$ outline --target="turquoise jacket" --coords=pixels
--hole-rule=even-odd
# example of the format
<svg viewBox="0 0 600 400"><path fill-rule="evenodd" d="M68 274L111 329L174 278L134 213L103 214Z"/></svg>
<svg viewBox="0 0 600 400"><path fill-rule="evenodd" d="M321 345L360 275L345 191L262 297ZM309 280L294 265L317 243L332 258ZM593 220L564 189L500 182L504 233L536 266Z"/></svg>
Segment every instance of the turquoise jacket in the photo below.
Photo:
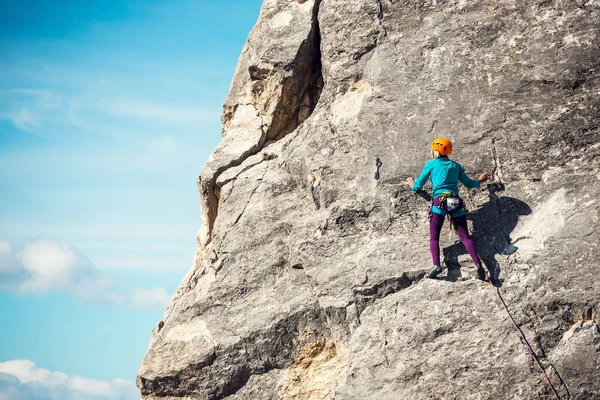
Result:
<svg viewBox="0 0 600 400"><path fill-rule="evenodd" d="M435 159L429 160L425 165L422 172L411 189L415 191L422 189L430 177L433 185L432 194L435 199L443 194L450 192L457 196L459 195L458 182L460 182L469 189L480 188L480 181L470 179L465 172L463 167L458 163L450 159L445 155ZM446 211L434 206L432 211L442 215L446 215ZM459 217L467 213L465 210L459 210L451 216L455 217Z"/></svg>

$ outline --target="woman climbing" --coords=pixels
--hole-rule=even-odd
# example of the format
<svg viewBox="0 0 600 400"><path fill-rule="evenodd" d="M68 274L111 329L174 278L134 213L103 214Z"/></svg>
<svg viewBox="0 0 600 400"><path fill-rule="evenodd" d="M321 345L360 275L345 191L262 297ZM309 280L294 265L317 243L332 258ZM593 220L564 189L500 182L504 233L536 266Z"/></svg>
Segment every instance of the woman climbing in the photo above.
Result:
<svg viewBox="0 0 600 400"><path fill-rule="evenodd" d="M458 181L470 189L479 188L481 184L489 179L489 174L485 173L481 174L478 180L471 180L466 174L462 166L458 163L449 159L448 155L452 153L452 143L447 138L436 138L431 145L431 159L425 165L422 172L416 181L411 177L407 178L407 182L415 192L423 188L430 177L433 185L432 193L433 198L428 217L430 222L430 249L433 261L433 267L427 277L434 278L441 272L439 238L445 215L449 215L459 237L466 248L476 266L478 279L486 280L485 271L482 267L476 248L468 233L465 204L464 200L459 197Z"/></svg>

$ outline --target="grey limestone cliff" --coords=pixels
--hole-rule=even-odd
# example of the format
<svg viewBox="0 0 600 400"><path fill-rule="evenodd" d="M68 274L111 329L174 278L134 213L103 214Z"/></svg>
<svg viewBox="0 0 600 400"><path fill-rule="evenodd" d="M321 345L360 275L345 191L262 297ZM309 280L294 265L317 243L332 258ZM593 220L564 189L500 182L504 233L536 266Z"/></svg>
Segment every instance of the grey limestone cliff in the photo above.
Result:
<svg viewBox="0 0 600 400"><path fill-rule="evenodd" d="M385 18L379 22L375 0L267 0L242 52L223 111L223 137L198 179L203 214L195 260L152 336L137 378L144 399L337 399L549 399L555 396L525 348L492 286L475 278L474 266L454 233L446 226L441 234L445 269L440 280L423 279L430 262L425 200L403 183L407 177L417 175L428 157L430 140L441 135L454 141L454 156L471 176L490 171L493 182L477 190L461 189L470 210L469 223L484 264L497 281L500 292L561 399L600 399L600 247L598 226L600 218L600 0L382 0ZM375 155L383 160L380 181L373 180Z"/></svg>

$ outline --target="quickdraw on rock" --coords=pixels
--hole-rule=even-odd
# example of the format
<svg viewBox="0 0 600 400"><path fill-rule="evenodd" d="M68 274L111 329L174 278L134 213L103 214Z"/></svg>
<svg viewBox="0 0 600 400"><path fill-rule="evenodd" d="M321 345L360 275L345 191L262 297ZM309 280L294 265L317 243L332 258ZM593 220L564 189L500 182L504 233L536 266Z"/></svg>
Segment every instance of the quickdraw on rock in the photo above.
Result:
<svg viewBox="0 0 600 400"><path fill-rule="evenodd" d="M377 16L380 21L383 19L383 9L382 5L381 0L377 0L378 12Z"/></svg>
<svg viewBox="0 0 600 400"><path fill-rule="evenodd" d="M376 171L374 175L374 179L377 180L379 180L380 176L380 172L379 170L382 165L383 165L379 157L376 157L376 164L375 162L376 167Z"/></svg>

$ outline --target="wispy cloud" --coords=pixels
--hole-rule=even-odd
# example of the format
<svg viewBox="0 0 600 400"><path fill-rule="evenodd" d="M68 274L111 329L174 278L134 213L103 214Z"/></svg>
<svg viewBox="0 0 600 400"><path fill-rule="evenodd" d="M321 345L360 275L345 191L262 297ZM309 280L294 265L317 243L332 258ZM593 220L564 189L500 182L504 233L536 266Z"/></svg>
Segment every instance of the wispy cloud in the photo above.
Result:
<svg viewBox="0 0 600 400"><path fill-rule="evenodd" d="M200 105L156 101L151 99L131 97L117 87L115 81L104 84L98 83L78 86L75 91L57 87L52 89L24 88L10 88L0 90L0 119L10 121L15 129L27 133L46 137L55 132L76 134L89 133L107 135L114 137L145 135L151 130L168 129L173 126L190 131L210 123L219 125L221 111L219 107L208 107Z"/></svg>
<svg viewBox="0 0 600 400"><path fill-rule="evenodd" d="M57 110L62 109L62 100L59 95L49 90L45 90L29 88L13 88L11 89L0 90L0 95L3 99L0 111L0 118L11 122L15 128L21 131L33 134L38 134L43 124L49 120L53 119Z"/></svg>
<svg viewBox="0 0 600 400"><path fill-rule="evenodd" d="M132 302L135 308L152 310L153 309L160 309L164 310L168 305L171 299L171 298L166 292L163 288L157 288L149 289L137 288L132 291Z"/></svg>
<svg viewBox="0 0 600 400"><path fill-rule="evenodd" d="M176 141L173 137L165 136L154 139L152 139L146 143L146 147L148 156L165 155L174 155L177 151L179 147Z"/></svg>
<svg viewBox="0 0 600 400"><path fill-rule="evenodd" d="M101 108L106 113L116 116L139 119L140 118L169 122L182 123L201 123L220 118L220 111L218 108L212 109L208 109L198 106L189 106L155 103L140 99L115 98L108 102L104 103Z"/></svg>
<svg viewBox="0 0 600 400"><path fill-rule="evenodd" d="M67 292L72 294L75 298L86 301L119 304L127 300L132 307L147 310L164 310L170 301L170 297L163 288L155 288L149 289L137 288L133 290L130 296L125 296L122 291L115 289L113 282L103 277L100 271L92 264L88 258L77 252L65 243L58 243L51 241L38 240L28 242L18 253L8 241L0 241L0 290L15 292L23 294L43 294L51 292Z"/></svg>
<svg viewBox="0 0 600 400"><path fill-rule="evenodd" d="M55 372L42 368L38 368L34 362L29 360L12 360L0 363L0 400L26 400L30 399L43 400L76 400L80 399L93 400L132 400L140 398L140 394L134 382L118 379L107 381L86 378L78 376L72 376L59 372Z"/></svg>
<svg viewBox="0 0 600 400"><path fill-rule="evenodd" d="M49 90L29 88L14 88L12 89L0 90L3 95L9 95L13 97L13 101L18 100L33 100L33 102L37 107L48 110L54 110L62 108L62 99L60 95Z"/></svg>
<svg viewBox="0 0 600 400"><path fill-rule="evenodd" d="M90 89L69 99L65 113L60 122L70 129L76 128L81 131L114 137L146 137L175 129L181 132L195 132L208 125L220 126L221 110L217 107L211 108L200 105L182 105L174 103L160 102L142 98L131 98L115 89L108 87Z"/></svg>
<svg viewBox="0 0 600 400"><path fill-rule="evenodd" d="M95 279L82 280L73 285L70 291L76 298L90 302L98 301L108 303L119 304L124 302L125 296L120 292L113 288L113 282L104 278L98 277Z"/></svg>
<svg viewBox="0 0 600 400"><path fill-rule="evenodd" d="M30 133L33 133L34 129L38 128L40 119L39 115L34 115L33 111L25 107L15 110L11 110L4 113L2 118L10 121L13 125L13 126L22 131Z"/></svg>

